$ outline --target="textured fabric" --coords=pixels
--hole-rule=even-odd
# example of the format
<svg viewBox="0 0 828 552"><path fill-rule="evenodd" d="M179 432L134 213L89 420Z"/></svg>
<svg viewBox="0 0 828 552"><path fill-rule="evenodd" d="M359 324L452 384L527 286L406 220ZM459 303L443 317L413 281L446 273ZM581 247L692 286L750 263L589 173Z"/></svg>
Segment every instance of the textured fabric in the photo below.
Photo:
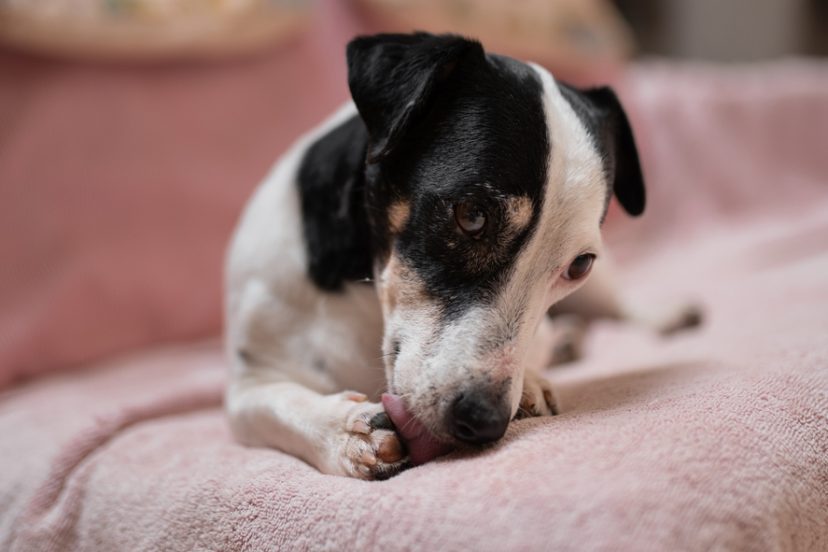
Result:
<svg viewBox="0 0 828 552"><path fill-rule="evenodd" d="M449 456L380 483L325 476L296 459L272 450L243 448L233 443L219 406L225 369L217 344L148 352L79 372L31 382L0 395L0 549L17 551L116 550L440 549L447 550L828 550L828 155L828 67L796 64L723 72L702 67L643 66L632 71L623 93L640 139L651 199L645 218L631 222L614 214L606 229L620 263L618 279L633 300L658 306L688 298L703 303L708 318L700 329L664 341L639 328L602 322L590 332L585 360L548 371L558 393L562 414L513 423L503 441L479 454Z"/></svg>

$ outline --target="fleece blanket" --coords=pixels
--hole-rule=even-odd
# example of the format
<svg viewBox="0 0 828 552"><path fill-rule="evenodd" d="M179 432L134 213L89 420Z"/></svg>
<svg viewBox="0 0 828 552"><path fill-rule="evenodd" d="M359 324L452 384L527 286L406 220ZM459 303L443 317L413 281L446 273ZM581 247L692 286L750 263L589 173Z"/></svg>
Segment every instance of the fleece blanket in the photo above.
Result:
<svg viewBox="0 0 828 552"><path fill-rule="evenodd" d="M244 448L233 443L220 408L225 369L218 342L141 352L22 384L0 394L0 549L16 551L89 550L718 550L828 550L828 155L828 66L797 63L746 69L676 68L652 64L632 69L622 90L639 136L651 197L648 214L638 222L611 216L606 228L629 300L657 306L691 299L705 307L704 326L665 341L640 328L602 322L590 331L584 360L547 371L559 394L561 415L514 422L503 441L476 454L453 454L380 483L325 476L296 459L272 450Z"/></svg>

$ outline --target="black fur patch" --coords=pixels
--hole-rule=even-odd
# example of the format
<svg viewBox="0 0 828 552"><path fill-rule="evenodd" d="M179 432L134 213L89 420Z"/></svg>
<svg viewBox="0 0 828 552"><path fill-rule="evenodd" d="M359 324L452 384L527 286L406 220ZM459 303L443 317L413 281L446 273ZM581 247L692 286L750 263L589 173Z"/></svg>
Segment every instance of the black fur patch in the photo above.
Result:
<svg viewBox="0 0 828 552"><path fill-rule="evenodd" d="M364 123L357 115L317 140L305 153L298 172L298 182L304 234L308 257L308 271L312 280L320 289L339 292L347 281L354 281L370 278L372 274L372 259L371 234L365 210L365 188L364 161L368 138Z"/></svg>
<svg viewBox="0 0 828 552"><path fill-rule="evenodd" d="M643 177L634 137L625 113L613 91L607 87L590 89L583 91L559 82L559 89L591 136L595 145L602 157L608 181L607 204L614 193L627 213L634 216L640 215L644 210L646 199Z"/></svg>
<svg viewBox="0 0 828 552"><path fill-rule="evenodd" d="M315 142L307 151L299 168L299 195L302 208L302 222L308 254L308 272L314 283L322 289L329 291L339 291L346 282L371 278L371 233L365 213L365 149L368 142L368 133L359 117L354 116Z"/></svg>
<svg viewBox="0 0 828 552"><path fill-rule="evenodd" d="M369 173L369 199L373 212L387 212L390 198L403 198L411 205L408 223L396 242L398 254L417 274L430 294L438 299L445 316L450 318L491 299L504 281L518 253L536 226L543 201L550 145L542 99L542 83L528 66L502 56L464 58L434 90L422 119L412 123L401 143ZM488 221L484 235L478 239L469 238L458 230L452 207L459 201L472 198L486 209ZM530 222L516 235L509 235L504 201L511 197L527 197L533 207ZM380 227L374 241L386 250L389 244L381 242L389 233Z"/></svg>
<svg viewBox="0 0 828 552"><path fill-rule="evenodd" d="M348 47L349 83L361 117L350 120L313 143L304 157L298 176L310 276L319 288L331 291L340 290L345 282L371 277L373 261L386 259L391 248L388 212L394 202L405 201L411 210L407 223L394 245L401 258L423 282L427 292L437 300L447 318L492 298L505 279L517 255L537 225L543 201L550 147L540 79L527 65L504 57L484 54L479 44L456 36L410 35L382 35L354 40ZM486 232L477 240L459 231L452 209L457 202L471 198L484 207L487 217ZM527 197L532 209L531 221L517 233L507 227L506 199Z"/></svg>

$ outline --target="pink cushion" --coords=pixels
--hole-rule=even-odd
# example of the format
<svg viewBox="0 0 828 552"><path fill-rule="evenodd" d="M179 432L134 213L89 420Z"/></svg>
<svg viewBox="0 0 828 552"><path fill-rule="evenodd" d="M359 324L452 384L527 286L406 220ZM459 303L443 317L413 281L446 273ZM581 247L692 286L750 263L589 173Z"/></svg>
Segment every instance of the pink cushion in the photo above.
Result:
<svg viewBox="0 0 828 552"><path fill-rule="evenodd" d="M280 152L348 96L343 58L344 44L359 27L347 12L335 9L317 13L316 31L284 47L251 59L221 64L117 67L53 62L0 51L0 359L0 386L22 376L71 367L107 354L158 342L193 338L219 333L221 322L221 284L224 249L241 207Z"/></svg>

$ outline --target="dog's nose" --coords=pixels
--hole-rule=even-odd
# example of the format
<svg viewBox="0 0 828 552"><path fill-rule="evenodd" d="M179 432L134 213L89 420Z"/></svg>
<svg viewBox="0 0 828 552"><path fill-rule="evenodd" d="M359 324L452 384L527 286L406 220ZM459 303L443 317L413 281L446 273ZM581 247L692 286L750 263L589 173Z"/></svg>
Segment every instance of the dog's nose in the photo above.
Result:
<svg viewBox="0 0 828 552"><path fill-rule="evenodd" d="M485 391L479 390L463 392L455 399L448 416L448 423L451 433L459 440L473 444L480 444L495 441L504 435L510 420L510 409L508 403L500 397L494 397Z"/></svg>

